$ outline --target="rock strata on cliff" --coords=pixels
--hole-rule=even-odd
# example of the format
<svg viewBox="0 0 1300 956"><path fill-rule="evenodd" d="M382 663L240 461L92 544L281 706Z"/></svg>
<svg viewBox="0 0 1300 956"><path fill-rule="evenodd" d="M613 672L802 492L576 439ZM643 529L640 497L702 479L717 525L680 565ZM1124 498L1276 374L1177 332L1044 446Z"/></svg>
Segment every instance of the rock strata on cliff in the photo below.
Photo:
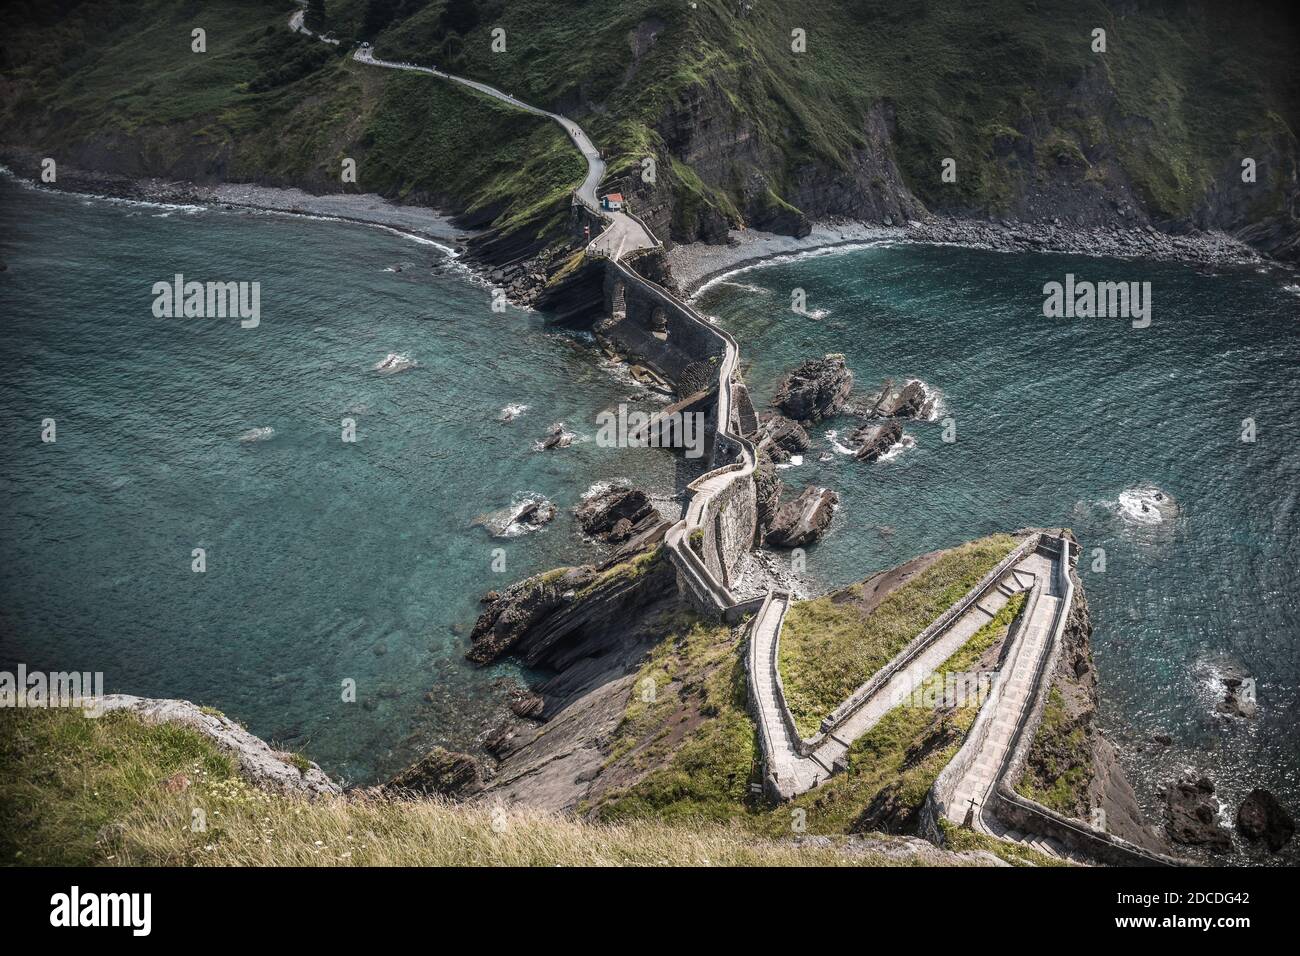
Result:
<svg viewBox="0 0 1300 956"><path fill-rule="evenodd" d="M660 518L646 492L626 484L617 483L586 497L575 509L575 516L583 533L589 537L613 543L621 542Z"/></svg>
<svg viewBox="0 0 1300 956"><path fill-rule="evenodd" d="M436 747L419 760L398 774L384 788L407 794L438 795L456 798L463 798L478 792L483 787L483 775L479 762L469 755Z"/></svg>
<svg viewBox="0 0 1300 956"><path fill-rule="evenodd" d="M786 375L779 384L771 404L784 415L804 425L812 424L833 417L843 411L853 386L853 374L847 367L844 356L839 354L829 354L820 359L807 361Z"/></svg>
<svg viewBox="0 0 1300 956"><path fill-rule="evenodd" d="M779 414L768 412L761 416L759 428L755 436L755 444L764 444L765 449L772 460L776 462L786 462L794 455L801 455L811 447L811 439L804 427L796 421Z"/></svg>

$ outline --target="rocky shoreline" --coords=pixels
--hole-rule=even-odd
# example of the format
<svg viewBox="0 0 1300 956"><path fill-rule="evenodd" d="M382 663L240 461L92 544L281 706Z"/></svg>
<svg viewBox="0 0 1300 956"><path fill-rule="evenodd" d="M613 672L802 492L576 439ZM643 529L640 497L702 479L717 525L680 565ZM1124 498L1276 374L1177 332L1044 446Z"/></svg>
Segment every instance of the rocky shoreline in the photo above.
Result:
<svg viewBox="0 0 1300 956"><path fill-rule="evenodd" d="M1004 252L1051 252L1127 259L1140 258L1210 267L1285 266L1265 258L1247 244L1224 233L1209 232L1175 235L1144 226L1079 227L1061 222L1030 222L933 217L901 226L834 220L817 223L809 234L800 238L751 230L732 230L725 245L681 244L665 253L680 289L693 297L734 273L773 260L866 245L912 243L953 246Z"/></svg>
<svg viewBox="0 0 1300 956"><path fill-rule="evenodd" d="M1 169L29 188L133 202L181 206L203 206L228 210L242 210L326 219L386 229L438 246L458 260L480 283L504 289L507 300L520 307L530 308L542 293L552 264L541 255L531 260L497 262L491 254L477 254L474 242L486 233L460 227L454 217L428 207L396 203L376 194L346 193L312 194L297 188L240 183L201 184L183 180L143 179L60 166L56 185L43 185L34 178L36 158L24 152L0 151Z"/></svg>
<svg viewBox="0 0 1300 956"><path fill-rule="evenodd" d="M799 255L831 253L840 248L876 244L917 243L1009 252L1055 252L1101 257L1181 262L1206 267L1287 266L1264 257L1243 242L1222 232L1166 233L1149 226L1080 227L1058 220L1042 222L933 216L901 225L834 219L817 222L806 235L798 237L754 230L732 230L724 244L693 243L676 245L664 252L674 285L690 298L736 271ZM35 188L141 202L200 205L324 218L386 228L441 245L456 255L484 283L503 288L512 304L530 308L541 295L556 262L542 255L526 261L499 262L491 254L477 255L472 244L483 232L457 226L456 218L429 207L396 203L375 194L345 193L312 194L297 188L241 183L202 184L188 181L141 178L60 166L57 186L44 186L35 180L39 159L33 152L10 147L0 151L0 163L17 178Z"/></svg>

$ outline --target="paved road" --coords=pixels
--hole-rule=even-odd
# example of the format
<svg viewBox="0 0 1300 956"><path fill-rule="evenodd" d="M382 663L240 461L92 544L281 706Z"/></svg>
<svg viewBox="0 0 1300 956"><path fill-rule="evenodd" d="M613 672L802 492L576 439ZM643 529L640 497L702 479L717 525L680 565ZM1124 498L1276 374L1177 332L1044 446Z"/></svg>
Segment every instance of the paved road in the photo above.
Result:
<svg viewBox="0 0 1300 956"><path fill-rule="evenodd" d="M430 67L380 59L369 46L355 50L354 59L366 65L421 73L466 86L525 112L551 119L560 125L583 156L588 168L584 181L576 190L577 197L590 209L607 221L608 227L590 243L589 249L595 253L617 260L629 252L658 245L654 236L634 218L622 212L608 212L600 210L597 192L606 172L606 164L599 151L578 124L563 116L540 109L485 83L458 76ZM336 44L338 40L324 40L304 26L304 11L300 10L291 15L289 29Z"/></svg>

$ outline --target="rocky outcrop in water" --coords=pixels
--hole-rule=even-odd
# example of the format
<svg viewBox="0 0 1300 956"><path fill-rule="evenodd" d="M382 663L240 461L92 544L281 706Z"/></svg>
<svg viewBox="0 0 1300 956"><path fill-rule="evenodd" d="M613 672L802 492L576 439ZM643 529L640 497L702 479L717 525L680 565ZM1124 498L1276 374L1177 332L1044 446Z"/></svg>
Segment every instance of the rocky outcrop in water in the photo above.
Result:
<svg viewBox="0 0 1300 956"><path fill-rule="evenodd" d="M646 492L625 484L616 484L584 499L575 509L575 516L583 533L589 537L614 543L622 542L651 523L657 523L660 517Z"/></svg>
<svg viewBox="0 0 1300 956"><path fill-rule="evenodd" d="M818 541L829 528L839 498L836 493L825 488L809 485L794 499L780 506L773 517L765 538L766 543L779 547L804 547Z"/></svg>
<svg viewBox="0 0 1300 956"><path fill-rule="evenodd" d="M1227 852L1232 850L1232 836L1218 821L1218 802L1214 798L1214 784L1206 777L1186 776L1161 788L1161 795L1165 803L1166 830L1170 838L1180 844L1205 847L1216 852Z"/></svg>
<svg viewBox="0 0 1300 956"><path fill-rule="evenodd" d="M896 389L892 380L886 380L877 397L870 407L870 414L876 417L900 419L914 419L927 417L933 407L933 399L919 380L910 381L900 389Z"/></svg>
<svg viewBox="0 0 1300 956"><path fill-rule="evenodd" d="M1221 677L1224 695L1216 706L1216 712L1229 717L1240 718L1253 718L1258 710L1252 686L1246 683L1246 679L1238 674L1230 673Z"/></svg>
<svg viewBox="0 0 1300 956"><path fill-rule="evenodd" d="M797 422L780 414L769 412L762 415L759 427L754 437L755 444L766 443L765 448L771 459L776 462L784 462L789 460L791 456L803 454L811 447L811 439L804 427Z"/></svg>
<svg viewBox="0 0 1300 956"><path fill-rule="evenodd" d="M857 461L874 462L890 450L902 437L902 427L893 421L884 423L865 426L857 430L851 437L852 443L858 446L854 456Z"/></svg>
<svg viewBox="0 0 1300 956"><path fill-rule="evenodd" d="M779 384L771 404L784 415L804 425L815 423L833 417L843 411L853 386L853 374L847 367L844 356L840 354L829 354L822 358L807 361L786 375Z"/></svg>
<svg viewBox="0 0 1300 956"><path fill-rule="evenodd" d="M1271 852L1277 853L1291 840L1295 832L1295 821L1272 792L1262 788L1256 788L1250 792L1239 807L1236 817L1236 829L1246 839L1253 842L1264 841Z"/></svg>
<svg viewBox="0 0 1300 956"><path fill-rule="evenodd" d="M536 443L537 450L548 450L556 448L566 448L570 446L574 438L573 434L565 430L564 425L561 421L552 425L545 436Z"/></svg>

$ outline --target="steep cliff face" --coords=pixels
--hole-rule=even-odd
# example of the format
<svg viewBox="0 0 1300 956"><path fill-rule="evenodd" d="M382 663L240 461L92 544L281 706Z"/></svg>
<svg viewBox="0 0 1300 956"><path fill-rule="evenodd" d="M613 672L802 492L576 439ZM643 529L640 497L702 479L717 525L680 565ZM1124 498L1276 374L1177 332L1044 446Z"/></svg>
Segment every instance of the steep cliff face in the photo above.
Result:
<svg viewBox="0 0 1300 956"><path fill-rule="evenodd" d="M1119 764L1115 749L1095 724L1099 698L1091 648L1092 620L1081 580L1074 571L1075 599L1062 639L1062 649L1044 713L1017 790L1060 813L1089 822L1135 844L1162 853L1171 853L1168 844L1143 816L1133 790Z"/></svg>

